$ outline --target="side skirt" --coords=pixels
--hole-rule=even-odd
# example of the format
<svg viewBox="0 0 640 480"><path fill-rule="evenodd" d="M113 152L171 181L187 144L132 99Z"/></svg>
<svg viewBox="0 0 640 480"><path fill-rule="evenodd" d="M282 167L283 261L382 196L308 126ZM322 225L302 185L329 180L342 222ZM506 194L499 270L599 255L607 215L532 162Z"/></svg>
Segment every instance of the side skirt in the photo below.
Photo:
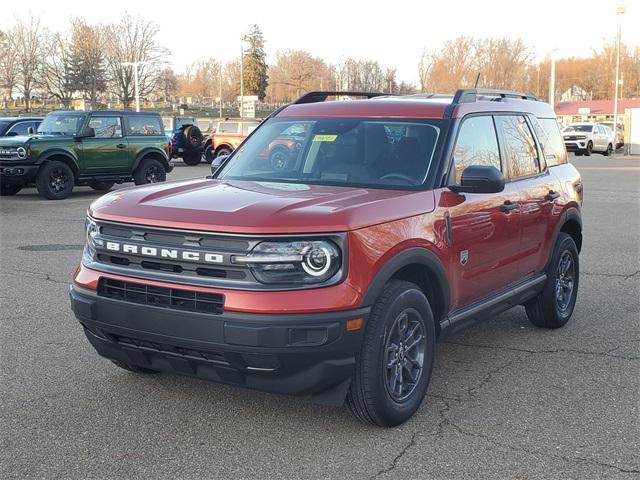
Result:
<svg viewBox="0 0 640 480"><path fill-rule="evenodd" d="M489 296L471 305L452 312L441 321L441 332L439 340L458 332L474 324L503 312L513 307L517 306L538 295L543 288L547 278L546 274L542 273Z"/></svg>

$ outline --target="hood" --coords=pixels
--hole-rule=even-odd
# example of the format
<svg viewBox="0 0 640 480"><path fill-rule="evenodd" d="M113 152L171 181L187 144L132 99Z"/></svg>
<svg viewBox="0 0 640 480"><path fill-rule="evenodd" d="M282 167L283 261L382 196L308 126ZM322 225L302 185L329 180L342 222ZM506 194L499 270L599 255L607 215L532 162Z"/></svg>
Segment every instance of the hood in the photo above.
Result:
<svg viewBox="0 0 640 480"><path fill-rule="evenodd" d="M5 146L19 146L36 141L40 140L40 139L48 141L55 140L59 140L67 142L74 137L58 135L51 135L33 134L35 135L30 135L8 136L0 137L0 145Z"/></svg>
<svg viewBox="0 0 640 480"><path fill-rule="evenodd" d="M434 196L432 191L413 192L392 190L260 182L230 181L211 179L194 179L185 181L172 182L122 189L101 197L90 206L88 213L96 219L169 228L245 234L311 233L347 231L429 212L434 209Z"/></svg>

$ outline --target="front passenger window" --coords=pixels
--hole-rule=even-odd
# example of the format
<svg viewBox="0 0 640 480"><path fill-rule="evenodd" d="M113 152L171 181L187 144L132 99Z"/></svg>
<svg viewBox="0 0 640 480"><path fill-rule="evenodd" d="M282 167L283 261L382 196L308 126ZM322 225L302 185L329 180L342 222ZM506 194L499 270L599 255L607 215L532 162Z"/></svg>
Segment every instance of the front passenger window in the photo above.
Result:
<svg viewBox="0 0 640 480"><path fill-rule="evenodd" d="M454 151L455 176L456 184L460 184L462 173L467 167L472 165L487 166L492 166L502 171L499 151L493 119L489 116L475 116L464 120L459 132Z"/></svg>

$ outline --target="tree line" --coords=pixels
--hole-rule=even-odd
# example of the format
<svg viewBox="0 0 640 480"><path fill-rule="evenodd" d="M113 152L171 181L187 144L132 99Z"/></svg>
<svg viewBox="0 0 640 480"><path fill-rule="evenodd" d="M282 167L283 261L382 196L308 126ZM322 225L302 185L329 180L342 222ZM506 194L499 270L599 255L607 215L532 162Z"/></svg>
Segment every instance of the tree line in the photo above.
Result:
<svg viewBox="0 0 640 480"><path fill-rule="evenodd" d="M71 18L69 33L53 32L43 27L39 18L17 19L14 27L0 34L0 84L6 105L17 96L23 98L25 110L29 110L32 98L48 99L69 108L73 98L82 97L96 108L116 102L129 109L134 98L134 63L138 69L140 97L144 99L174 105L189 98L192 103L212 106L218 96L226 103L234 103L240 92L240 59L223 63L213 58L198 60L177 74L167 61L169 50L158 43L158 26L152 22L126 14L114 24L90 25L82 18ZM348 58L335 65L304 50L289 49L276 52L274 62L267 65L264 36L256 24L245 36L246 48L242 64L245 95L256 95L262 101L274 104L288 102L305 92L316 90L378 91L399 94L423 92L454 92L457 88L477 86L528 91L548 99L550 58L536 61L533 49L520 39L457 37L436 48L425 48L417 62L418 86L398 80L396 68L384 67L374 59ZM606 43L587 58L558 58L556 65L557 96L575 85L593 99L612 98L614 86L615 43ZM622 97L640 97L640 48L623 45L621 51Z"/></svg>

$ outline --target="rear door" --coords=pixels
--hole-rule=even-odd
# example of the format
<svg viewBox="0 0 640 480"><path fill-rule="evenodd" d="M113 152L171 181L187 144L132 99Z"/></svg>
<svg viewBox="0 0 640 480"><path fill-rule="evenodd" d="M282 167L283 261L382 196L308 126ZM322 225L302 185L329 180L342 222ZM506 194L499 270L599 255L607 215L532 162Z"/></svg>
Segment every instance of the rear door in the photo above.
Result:
<svg viewBox="0 0 640 480"><path fill-rule="evenodd" d="M501 140L509 184L518 191L522 225L517 264L520 278L541 271L547 259L546 243L549 237L550 220L555 197L559 195L559 187L555 178L546 168L545 161L535 140L530 122L524 115L499 115L495 117Z"/></svg>
<svg viewBox="0 0 640 480"><path fill-rule="evenodd" d="M82 157L85 168L88 173L121 173L127 171L131 160L127 147L128 143L123 134L122 118L118 115L108 116L97 116L91 115L87 126L95 130L95 137L85 138L82 141L83 148Z"/></svg>
<svg viewBox="0 0 640 480"><path fill-rule="evenodd" d="M515 185L507 183L503 192L492 194L478 194L468 193L457 195L457 200L450 203L449 211L453 251L451 268L452 274L452 298L456 298L454 309L474 302L514 282L519 278L518 263L519 240L521 227L520 212L518 205L519 193ZM457 138L453 153L454 170L450 183L459 184L462 173L465 168L472 165L491 165L504 171L493 118L489 115L467 117L463 120Z"/></svg>

